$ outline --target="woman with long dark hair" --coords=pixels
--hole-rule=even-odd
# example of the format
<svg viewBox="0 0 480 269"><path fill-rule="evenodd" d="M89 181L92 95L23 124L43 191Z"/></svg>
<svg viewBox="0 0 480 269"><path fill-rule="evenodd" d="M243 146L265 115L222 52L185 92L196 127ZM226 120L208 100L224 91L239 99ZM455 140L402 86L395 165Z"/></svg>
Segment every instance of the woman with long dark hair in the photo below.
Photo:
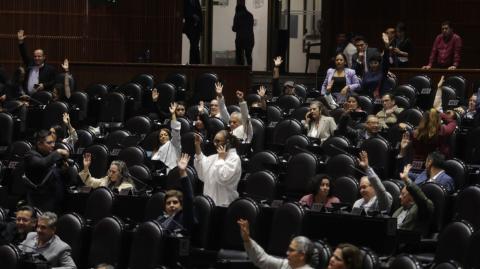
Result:
<svg viewBox="0 0 480 269"><path fill-rule="evenodd" d="M326 175L315 175L309 183L310 194L306 195L301 198L299 202L303 205L310 207L315 203L321 204L327 207L332 207L332 203L338 203L341 201L336 197L331 194L332 185L330 177Z"/></svg>

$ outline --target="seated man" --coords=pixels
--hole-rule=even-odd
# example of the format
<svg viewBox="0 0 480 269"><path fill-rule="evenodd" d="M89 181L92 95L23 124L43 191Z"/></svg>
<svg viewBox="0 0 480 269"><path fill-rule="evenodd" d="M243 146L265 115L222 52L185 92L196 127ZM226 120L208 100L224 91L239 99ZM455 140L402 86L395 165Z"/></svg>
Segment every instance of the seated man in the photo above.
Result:
<svg viewBox="0 0 480 269"><path fill-rule="evenodd" d="M183 193L177 190L168 190L165 195L165 205L164 214L155 220L160 223L164 229L171 231L178 229L184 229L190 232L193 227L194 222L193 201L193 192L191 184L186 171L190 157L189 155L184 153L178 161L177 165Z"/></svg>
<svg viewBox="0 0 480 269"><path fill-rule="evenodd" d="M46 212L39 216L36 231L28 234L26 238L19 246L20 250L26 253L31 253L40 254L45 258L48 263L49 267L60 268L77 268L71 256L71 249L69 245L64 242L56 235L55 235L57 219L57 214L50 212Z"/></svg>
<svg viewBox="0 0 480 269"><path fill-rule="evenodd" d="M421 189L409 179L408 175L412 166L409 164L404 167L403 173L400 173L400 177L406 185L401 189L400 200L401 207L396 210L391 216L397 218L397 229L416 231L424 233L427 229L434 212L434 205L432 201L426 197Z"/></svg>
<svg viewBox="0 0 480 269"><path fill-rule="evenodd" d="M367 213L370 211L390 211L391 206L392 202L392 197L386 190L379 178L374 171L369 165L368 158L368 154L364 151L360 152L359 166L364 169L367 175L360 179L360 193L362 197L354 203L353 208L360 208L364 209Z"/></svg>
<svg viewBox="0 0 480 269"><path fill-rule="evenodd" d="M24 241L28 233L35 230L36 222L36 215L35 211L32 207L28 206L22 206L17 209L15 216L15 221L7 222L0 223L0 231L1 229L0 238L0 245L7 244L11 243L15 245Z"/></svg>
<svg viewBox="0 0 480 269"><path fill-rule="evenodd" d="M418 185L422 184L426 182L433 182L437 183L446 189L450 193L455 190L455 182L442 168L445 161L445 156L436 151L431 153L427 156L425 164L425 168L426 168L423 172L416 176L410 172L410 178L414 178L414 182Z"/></svg>
<svg viewBox="0 0 480 269"><path fill-rule="evenodd" d="M396 124L398 115L403 111L403 108L399 108L395 103L394 95L390 93L387 93L382 96L382 100L383 108L376 115L377 119L378 117L380 127L384 129L388 128L392 125Z"/></svg>
<svg viewBox="0 0 480 269"><path fill-rule="evenodd" d="M353 145L359 146L362 142L370 138L379 136L380 129L379 126L379 119L374 115L369 115L365 123L362 128L356 129L349 126L349 122L350 120L348 114L345 114L340 120L334 135L341 135L345 136L349 138Z"/></svg>
<svg viewBox="0 0 480 269"><path fill-rule="evenodd" d="M304 269L315 268L313 267L317 262L314 247L313 243L306 237L302 236L298 236L292 239L287 251L287 259L280 258L268 255L250 236L248 220L240 219L237 222L240 228L241 236L244 243L244 246L249 258L256 267L264 269L277 268L283 269L292 268L300 268Z"/></svg>
<svg viewBox="0 0 480 269"><path fill-rule="evenodd" d="M281 56L277 56L274 60L274 66L272 84L272 89L273 97L279 97L282 95L296 95L295 90L295 83L292 81L286 81L283 86L283 92L280 86L279 78L280 76L280 66L283 62L282 58Z"/></svg>

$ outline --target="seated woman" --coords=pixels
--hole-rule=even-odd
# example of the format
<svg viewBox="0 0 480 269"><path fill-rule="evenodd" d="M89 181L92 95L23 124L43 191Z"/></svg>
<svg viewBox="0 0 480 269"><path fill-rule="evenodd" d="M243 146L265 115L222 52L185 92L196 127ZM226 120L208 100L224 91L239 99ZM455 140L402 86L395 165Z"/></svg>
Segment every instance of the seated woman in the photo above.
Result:
<svg viewBox="0 0 480 269"><path fill-rule="evenodd" d="M129 174L128 169L126 165L123 161L116 160L112 162L106 176L100 178L96 178L92 177L90 173L89 168L91 164L92 157L90 153L85 153L83 159L83 170L78 174L85 185L94 188L103 187L107 187L112 190L116 192L129 191L129 190L133 191L135 188L134 184L131 180Z"/></svg>
<svg viewBox="0 0 480 269"><path fill-rule="evenodd" d="M347 243L343 243L338 245L335 249L329 261L328 269L358 269L362 268L361 256L361 252L356 246Z"/></svg>
<svg viewBox="0 0 480 269"><path fill-rule="evenodd" d="M317 175L312 178L309 184L310 190L310 194L304 196L300 199L299 203L305 206L311 207L313 203L318 203L323 205L326 207L332 207L332 203L339 203L340 201L339 199L331 194L331 182L330 178L326 175Z"/></svg>
<svg viewBox="0 0 480 269"><path fill-rule="evenodd" d="M165 204L164 215L160 216L156 221L161 224L164 229L171 231L178 229L183 229L187 231L191 231L194 223L193 200L194 199L192 187L186 171L190 157L189 155L184 153L178 161L177 165L179 173L179 178L182 187L182 191L176 190L166 190L164 204Z"/></svg>
<svg viewBox="0 0 480 269"><path fill-rule="evenodd" d="M354 70L346 67L347 63L346 56L342 53L338 53L335 57L335 68L331 68L327 70L327 74L323 83L321 91L322 95L325 95L325 98L331 109L337 108L338 104L342 104L346 101L346 97L353 91L356 91L360 86L358 77L356 75Z"/></svg>
<svg viewBox="0 0 480 269"><path fill-rule="evenodd" d="M63 126L59 125L55 125L51 127L49 131L51 132L54 137L55 141L60 142L60 141L69 145L74 149L74 144L78 141L78 137L77 133L75 129L71 124L69 114L64 112L63 117Z"/></svg>
<svg viewBox="0 0 480 269"><path fill-rule="evenodd" d="M166 128L162 128L159 133L159 137L154 146L152 155L151 160L157 161L161 161L165 164L167 168L167 172L175 167L181 152L181 137L180 133L181 129L181 124L176 119L176 113L177 105L176 103L172 103L169 109L171 114L171 119L170 123L171 131Z"/></svg>
<svg viewBox="0 0 480 269"><path fill-rule="evenodd" d="M310 105L310 110L306 114L303 123L307 131L307 136L310 137L319 139L321 143L322 143L332 135L333 135L337 127L335 122L333 118L328 116L328 112L321 102L317 101L313 101Z"/></svg>

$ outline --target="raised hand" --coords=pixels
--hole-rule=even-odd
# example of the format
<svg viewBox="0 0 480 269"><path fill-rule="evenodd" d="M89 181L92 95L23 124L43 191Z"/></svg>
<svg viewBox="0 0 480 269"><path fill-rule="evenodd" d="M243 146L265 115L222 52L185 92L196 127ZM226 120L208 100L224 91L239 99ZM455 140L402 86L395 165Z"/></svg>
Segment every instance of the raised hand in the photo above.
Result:
<svg viewBox="0 0 480 269"><path fill-rule="evenodd" d="M242 219L237 220L237 222L239 226L242 239L244 242L248 242L250 241L250 237L249 224L248 220Z"/></svg>
<svg viewBox="0 0 480 269"><path fill-rule="evenodd" d="M282 57L280 56L278 56L274 58L274 63L275 67L279 67L283 62Z"/></svg>
<svg viewBox="0 0 480 269"><path fill-rule="evenodd" d="M403 172L400 172L400 178L406 183L409 178L409 176L408 176L410 169L411 171L412 165L410 164L408 164L404 166Z"/></svg>
<svg viewBox="0 0 480 269"><path fill-rule="evenodd" d="M308 111L305 116L305 120L308 124L310 121L310 117L311 113L312 112Z"/></svg>
<svg viewBox="0 0 480 269"><path fill-rule="evenodd" d="M91 157L92 159L91 153L85 153L83 156L83 166L85 170L89 170L88 169L91 164Z"/></svg>
<svg viewBox="0 0 480 269"><path fill-rule="evenodd" d="M223 88L223 84L220 82L216 82L215 85L215 90L218 97L221 97L222 96Z"/></svg>
<svg viewBox="0 0 480 269"><path fill-rule="evenodd" d="M408 132L404 132L402 136L402 139L400 145L400 149L403 150L404 150L409 146L410 142L410 136Z"/></svg>
<svg viewBox="0 0 480 269"><path fill-rule="evenodd" d="M176 113L175 112L177 108L178 104L175 102L174 102L170 104L169 110L172 115Z"/></svg>
<svg viewBox="0 0 480 269"><path fill-rule="evenodd" d="M359 154L359 166L364 169L367 169L369 165L369 161L367 152L365 151L361 151Z"/></svg>
<svg viewBox="0 0 480 269"><path fill-rule="evenodd" d="M261 97L263 98L265 96L266 92L266 88L262 85L262 87L261 85L257 91L257 94Z"/></svg>
<svg viewBox="0 0 480 269"><path fill-rule="evenodd" d="M187 176L187 172L186 171L190 158L189 154L185 153L182 153L180 158L177 162L177 166L179 170L180 176L181 177L185 177Z"/></svg>
<svg viewBox="0 0 480 269"><path fill-rule="evenodd" d="M68 126L70 123L70 118L68 113L66 112L64 113L63 114L63 120L64 124Z"/></svg>
<svg viewBox="0 0 480 269"><path fill-rule="evenodd" d="M227 155L227 153L225 145L221 145L216 148L218 155L219 159L221 159L225 160Z"/></svg>
<svg viewBox="0 0 480 269"><path fill-rule="evenodd" d="M64 61L62 65L62 67L64 71L65 72L69 72L69 63L68 59L64 59Z"/></svg>
<svg viewBox="0 0 480 269"><path fill-rule="evenodd" d="M153 102L157 102L158 98L159 98L159 94L157 89L155 87L152 91L152 98Z"/></svg>
<svg viewBox="0 0 480 269"><path fill-rule="evenodd" d="M23 42L26 37L25 33L24 35L24 31L25 30L21 29L19 30L18 30L17 34L17 38L19 42L19 43L23 43Z"/></svg>
<svg viewBox="0 0 480 269"><path fill-rule="evenodd" d="M200 101L198 107L197 106L199 114L203 114L204 112L205 107L204 105L204 101Z"/></svg>
<svg viewBox="0 0 480 269"><path fill-rule="evenodd" d="M437 88L439 89L443 86L445 79L444 81L444 76L442 75L437 85Z"/></svg>
<svg viewBox="0 0 480 269"><path fill-rule="evenodd" d="M390 42L387 34L386 33L382 33L382 39L386 47L388 47L388 46Z"/></svg>
<svg viewBox="0 0 480 269"><path fill-rule="evenodd" d="M241 91L236 91L236 95L239 101L239 102L243 102L244 100L244 93Z"/></svg>

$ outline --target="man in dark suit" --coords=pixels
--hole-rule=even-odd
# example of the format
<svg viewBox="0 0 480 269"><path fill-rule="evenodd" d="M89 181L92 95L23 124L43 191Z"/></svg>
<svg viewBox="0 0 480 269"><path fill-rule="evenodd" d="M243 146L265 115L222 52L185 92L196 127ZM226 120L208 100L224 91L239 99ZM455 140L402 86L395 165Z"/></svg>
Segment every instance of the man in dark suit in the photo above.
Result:
<svg viewBox="0 0 480 269"><path fill-rule="evenodd" d="M455 183L453 179L442 169L445 158L441 153L435 151L435 152L430 153L427 157L425 164L426 169L415 178L414 182L418 185L422 184L426 182L433 182L437 183L446 189L449 193L455 191Z"/></svg>
<svg viewBox="0 0 480 269"><path fill-rule="evenodd" d="M11 243L16 245L24 241L28 233L35 230L36 222L36 215L35 211L32 207L28 206L20 206L16 212L14 221L6 222L0 222L0 245L7 244Z"/></svg>
<svg viewBox="0 0 480 269"><path fill-rule="evenodd" d="M419 186L411 181L408 175L412 166L409 164L404 167L403 173L400 173L400 177L406 185L401 189L400 200L401 207L396 210L391 217L397 218L397 228L404 230L417 231L422 233L426 232L434 211L434 205L432 201L428 199Z"/></svg>
<svg viewBox="0 0 480 269"><path fill-rule="evenodd" d="M190 43L190 47L189 64L200 64L200 50L199 45L201 33L203 29L203 23L201 6L198 0L184 0L184 18L183 33L185 33Z"/></svg>
<svg viewBox="0 0 480 269"><path fill-rule="evenodd" d="M37 91L46 90L52 90L55 83L56 71L54 67L46 63L46 55L43 49L35 49L33 53L33 58L30 57L27 52L26 46L24 42L26 35L24 34L24 30L19 30L17 33L20 54L24 63L27 68L24 88L30 96Z"/></svg>
<svg viewBox="0 0 480 269"><path fill-rule="evenodd" d="M369 70L368 61L372 56L376 55L380 55L378 49L374 48L369 48L365 38L362 36L358 36L354 38L354 44L357 49L357 53L352 56L352 67L356 72L356 76L362 77Z"/></svg>

